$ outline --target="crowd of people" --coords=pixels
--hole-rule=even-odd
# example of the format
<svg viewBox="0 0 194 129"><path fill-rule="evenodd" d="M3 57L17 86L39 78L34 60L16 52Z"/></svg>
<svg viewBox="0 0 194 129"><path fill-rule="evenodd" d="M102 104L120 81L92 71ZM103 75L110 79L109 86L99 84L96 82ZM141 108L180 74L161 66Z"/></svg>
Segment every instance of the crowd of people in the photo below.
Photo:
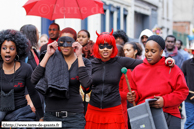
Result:
<svg viewBox="0 0 194 129"><path fill-rule="evenodd" d="M158 35L154 35L151 31L147 29L142 31L139 38L139 42L130 42L126 33L122 30L108 32L96 33L97 37L96 41L90 40L90 33L86 30L81 30L77 33L73 28L67 27L61 30L59 24L53 23L48 27L48 36L45 34L39 36L38 29L33 25L29 24L22 26L19 31L10 29L0 31L0 75L0 86L1 90L0 105L0 121L62 121L62 128L79 129L130 129L130 117L127 113L127 109L131 107L134 101L137 105L143 103L148 99L153 98L158 99L150 104L151 107L163 109L167 124L169 129L181 129L181 114L180 109L182 102L186 100L185 104L187 120L185 124L185 129L194 128L193 116L193 100L189 100L192 96L189 90L194 91L192 77L194 73L192 69L194 61L181 47L183 44L181 40L176 40L175 36L169 35L164 39ZM121 71L123 67L127 68L127 75L133 92L129 92L128 86L125 78ZM194 47L192 47L191 51L194 56Z"/></svg>

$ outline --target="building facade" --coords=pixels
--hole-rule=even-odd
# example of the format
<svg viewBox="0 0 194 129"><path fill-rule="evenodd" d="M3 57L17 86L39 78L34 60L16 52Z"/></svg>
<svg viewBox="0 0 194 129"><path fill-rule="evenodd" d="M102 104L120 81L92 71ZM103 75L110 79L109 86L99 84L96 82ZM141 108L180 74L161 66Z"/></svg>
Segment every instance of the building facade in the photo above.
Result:
<svg viewBox="0 0 194 129"><path fill-rule="evenodd" d="M177 39L179 39L183 41L185 47L190 48L188 47L192 44L190 43L194 43L194 35L192 29L193 31L194 17L194 0L186 0L188 1L180 0L175 0L177 1L173 1L174 6L173 11L174 9L173 18L174 20L173 25L174 35L176 35Z"/></svg>

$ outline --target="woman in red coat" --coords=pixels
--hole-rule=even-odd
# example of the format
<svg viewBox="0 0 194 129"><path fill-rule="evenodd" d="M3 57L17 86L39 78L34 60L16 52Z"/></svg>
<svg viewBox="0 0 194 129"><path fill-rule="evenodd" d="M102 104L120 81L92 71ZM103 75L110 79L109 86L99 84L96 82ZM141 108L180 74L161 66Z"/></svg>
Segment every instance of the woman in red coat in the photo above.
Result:
<svg viewBox="0 0 194 129"><path fill-rule="evenodd" d="M152 102L150 106L157 108L163 108L164 113L167 123L169 129L181 129L181 118L180 113L178 107L186 98L188 94L188 88L186 84L184 76L182 72L179 67L175 65L173 68L171 68L165 65L165 58L161 56L165 47L165 44L164 39L157 35L152 35L154 36L149 37L146 44L145 49L145 57L146 57L143 61L143 63L139 65L133 70L132 75L132 80L131 87L133 91L128 93L127 98L130 102L134 101L138 104L144 103L146 99L155 98L158 100L154 102Z"/></svg>

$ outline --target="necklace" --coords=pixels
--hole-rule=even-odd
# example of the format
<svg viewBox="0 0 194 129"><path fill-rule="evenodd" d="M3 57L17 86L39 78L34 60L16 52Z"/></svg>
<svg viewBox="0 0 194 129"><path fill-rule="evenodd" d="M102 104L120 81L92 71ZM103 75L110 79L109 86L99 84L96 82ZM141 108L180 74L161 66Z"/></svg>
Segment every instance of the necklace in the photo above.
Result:
<svg viewBox="0 0 194 129"><path fill-rule="evenodd" d="M15 66L15 61L14 64L13 68L12 68L9 70L5 70L3 71L9 72L13 70Z"/></svg>

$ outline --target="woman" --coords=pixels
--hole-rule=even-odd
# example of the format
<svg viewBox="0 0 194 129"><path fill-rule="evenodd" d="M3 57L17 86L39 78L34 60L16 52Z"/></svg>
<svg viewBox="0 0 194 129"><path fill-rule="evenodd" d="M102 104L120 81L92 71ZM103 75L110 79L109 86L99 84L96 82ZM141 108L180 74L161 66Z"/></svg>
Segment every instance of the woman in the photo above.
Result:
<svg viewBox="0 0 194 129"><path fill-rule="evenodd" d="M82 47L83 57L90 59L93 59L92 52L93 54L93 46L94 44L92 40L90 40L90 33L86 30L83 29L79 31L78 34L77 41L81 44L83 48Z"/></svg>
<svg viewBox="0 0 194 129"><path fill-rule="evenodd" d="M91 64L89 60L82 57L82 46L78 42L74 42L75 40L71 37L74 37L74 31L67 31L66 29L65 33L61 33L62 37L59 38L58 43L54 42L47 45L47 51L43 59L34 71L32 75L31 81L35 84L37 84L36 89L40 91L45 97L46 107L44 117L44 121L62 121L62 127L65 128L84 129L85 125L84 110L82 100L79 91L80 84L86 88L91 84ZM58 46L60 47L60 51L57 50ZM49 81L43 81L47 79ZM74 52L75 49L75 54Z"/></svg>
<svg viewBox="0 0 194 129"><path fill-rule="evenodd" d="M20 28L20 32L22 32L27 38L29 42L28 43L30 47L30 51L28 53L27 57L25 58L25 62L31 65L32 69L34 70L39 63L39 55L36 49L38 48L39 33L37 28L34 25L28 24L26 25L25 25ZM35 112L35 108L31 100L27 91L26 92L26 98L28 102L28 103L31 107L32 111ZM42 107L44 107L44 98L43 96L39 94L41 99Z"/></svg>
<svg viewBox="0 0 194 129"><path fill-rule="evenodd" d="M45 44L47 44L49 39L47 35L48 34L42 34L40 38L40 47L44 45Z"/></svg>
<svg viewBox="0 0 194 129"><path fill-rule="evenodd" d="M140 44L135 42L127 42L127 44L126 42L124 46L123 46L125 57L129 57L135 59L139 59L136 57L140 57L142 53L142 48Z"/></svg>
<svg viewBox="0 0 194 129"><path fill-rule="evenodd" d="M181 70L176 65L172 68L169 68L169 67L165 65L165 57L162 57L162 54L165 47L165 42L162 37L161 37L157 35L153 35L148 38L145 48L145 57L146 57L143 62L143 64L141 64L134 69L132 75L131 87L133 91L128 93L127 98L130 102L134 101L138 104L145 102L145 99L154 98L158 100L149 104L153 107L156 108L163 108L164 113L167 123L169 129L181 129L181 118L180 113L178 107L186 98L188 94L188 88L185 81L184 76ZM143 79L138 79L141 78Z"/></svg>
<svg viewBox="0 0 194 129"><path fill-rule="evenodd" d="M105 33L99 34L97 33L98 37L95 44L94 45L94 56L97 57L92 60L92 76L93 80L92 87L91 86L92 91L91 96L86 115L86 129L95 129L99 128L106 129L112 128L117 129L123 129L126 127L121 104L121 100L119 92L119 83L121 75L122 75L121 70L122 67L133 68L137 65L143 62L141 61L143 60L136 60L129 58L116 56L118 51L116 45L115 39L112 34L113 32L109 33Z"/></svg>
<svg viewBox="0 0 194 129"><path fill-rule="evenodd" d="M26 36L29 41L30 46L31 44L30 51L26 59L26 62L30 64L32 66L33 70L34 70L39 63L39 55L37 51L36 50L38 47L39 34L38 30L34 25L28 24L23 26L22 26L20 30L20 32L22 32L25 36L26 34Z"/></svg>
<svg viewBox="0 0 194 129"><path fill-rule="evenodd" d="M93 46L94 44L92 40L90 40L90 34L87 30L83 29L78 32L77 41L82 45L82 49L83 57L84 57L90 60L93 59L93 54L92 56L93 50ZM86 112L88 103L90 99L90 95L91 93L89 88L86 89L82 87L80 87L80 94L82 97L84 105L84 115Z"/></svg>
<svg viewBox="0 0 194 129"><path fill-rule="evenodd" d="M34 87L30 81L31 77L32 69L30 65L23 62L22 60L26 57L29 50L27 44L28 40L27 39L23 34L18 31L14 30L5 30L0 32L0 43L1 51L0 49L2 61L0 63L0 78L1 98L0 109L3 113L4 110L4 115L0 115L0 122L1 120L12 121L32 121L36 118L39 120L43 115L43 113L39 96ZM29 105L27 107L27 102L24 95L26 86L36 110L36 115L33 113ZM13 98L9 98L9 96L5 96L2 94L8 94L8 93L12 95Z"/></svg>

